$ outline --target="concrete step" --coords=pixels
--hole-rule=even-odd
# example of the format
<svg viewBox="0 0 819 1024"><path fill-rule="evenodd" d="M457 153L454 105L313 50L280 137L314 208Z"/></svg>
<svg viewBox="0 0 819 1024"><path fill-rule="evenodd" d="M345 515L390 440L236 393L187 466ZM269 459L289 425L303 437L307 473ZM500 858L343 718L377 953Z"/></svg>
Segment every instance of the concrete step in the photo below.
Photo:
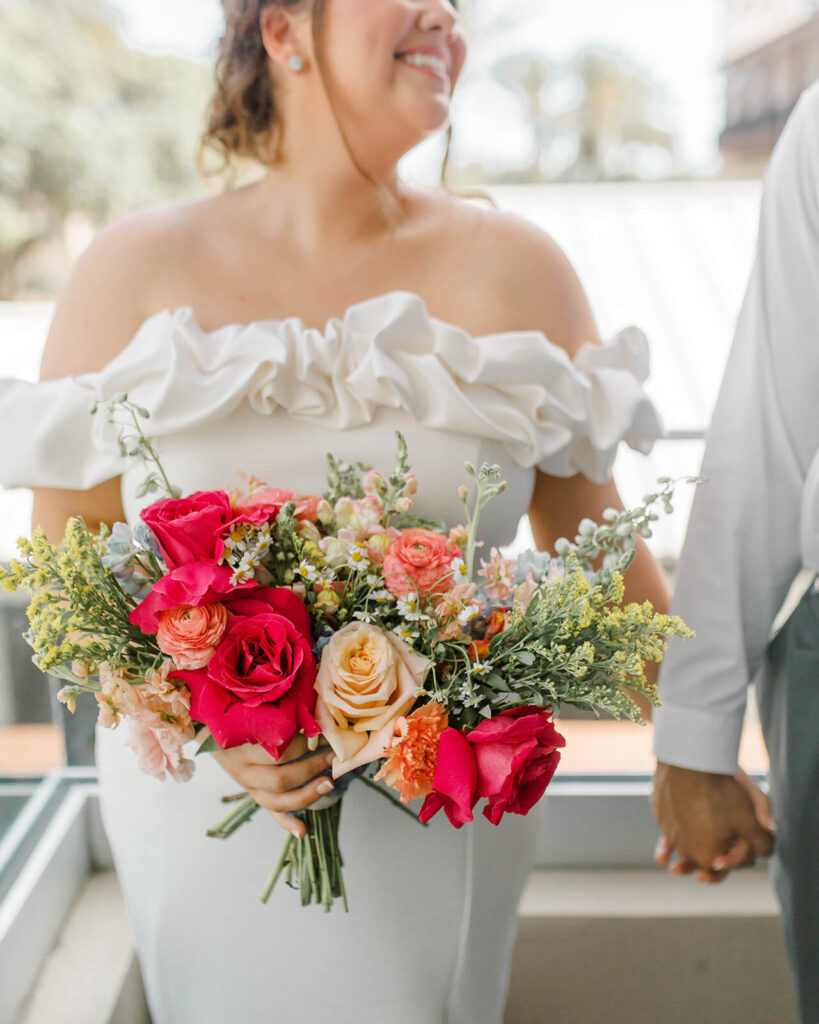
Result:
<svg viewBox="0 0 819 1024"><path fill-rule="evenodd" d="M523 898L505 1024L715 1024L797 1024L792 985L785 959L776 907L765 870L738 873L719 886L701 886L691 879L670 878L660 871L535 871ZM90 875L40 978L36 989L16 1024L150 1024L119 886L112 871Z"/></svg>

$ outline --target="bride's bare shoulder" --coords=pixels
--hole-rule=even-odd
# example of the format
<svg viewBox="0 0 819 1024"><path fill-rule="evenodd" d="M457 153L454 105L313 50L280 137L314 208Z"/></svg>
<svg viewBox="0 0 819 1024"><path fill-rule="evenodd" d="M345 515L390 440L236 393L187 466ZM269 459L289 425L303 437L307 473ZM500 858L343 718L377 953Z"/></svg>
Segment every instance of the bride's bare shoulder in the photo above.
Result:
<svg viewBox="0 0 819 1024"><path fill-rule="evenodd" d="M147 317L155 312L159 284L196 251L196 237L209 210L210 199L157 204L120 217L102 229L76 261L67 284L59 298L45 347L41 376L45 379L98 370L121 351Z"/></svg>
<svg viewBox="0 0 819 1024"><path fill-rule="evenodd" d="M586 296L575 269L559 245L547 232L516 214L494 207L488 203L454 197L438 198L448 211L449 234L453 248L461 253L462 273L474 282L480 282L485 319L492 324L491 330L539 330L573 355L582 344L599 340L598 330Z"/></svg>

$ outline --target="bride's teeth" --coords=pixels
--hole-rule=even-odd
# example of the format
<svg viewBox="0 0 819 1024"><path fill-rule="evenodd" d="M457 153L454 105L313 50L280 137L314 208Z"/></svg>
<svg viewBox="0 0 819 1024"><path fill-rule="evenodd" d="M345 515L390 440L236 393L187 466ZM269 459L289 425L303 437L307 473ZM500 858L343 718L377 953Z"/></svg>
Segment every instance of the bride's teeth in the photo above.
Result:
<svg viewBox="0 0 819 1024"><path fill-rule="evenodd" d="M418 53L400 54L398 58L409 64L416 66L424 66L429 67L442 75L446 75L446 67L444 62L440 59L428 54Z"/></svg>

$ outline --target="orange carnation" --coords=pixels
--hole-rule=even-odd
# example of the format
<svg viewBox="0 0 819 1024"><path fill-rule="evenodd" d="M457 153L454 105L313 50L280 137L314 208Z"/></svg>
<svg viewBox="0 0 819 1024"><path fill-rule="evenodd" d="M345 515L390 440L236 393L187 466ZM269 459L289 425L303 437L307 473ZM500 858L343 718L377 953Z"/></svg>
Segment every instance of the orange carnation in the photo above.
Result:
<svg viewBox="0 0 819 1024"><path fill-rule="evenodd" d="M375 777L398 791L402 802L406 803L417 797L427 797L432 791L432 783L437 761L440 734L448 727L448 715L440 705L433 702L419 708L407 717L398 718L395 725L395 738L390 749L391 755Z"/></svg>

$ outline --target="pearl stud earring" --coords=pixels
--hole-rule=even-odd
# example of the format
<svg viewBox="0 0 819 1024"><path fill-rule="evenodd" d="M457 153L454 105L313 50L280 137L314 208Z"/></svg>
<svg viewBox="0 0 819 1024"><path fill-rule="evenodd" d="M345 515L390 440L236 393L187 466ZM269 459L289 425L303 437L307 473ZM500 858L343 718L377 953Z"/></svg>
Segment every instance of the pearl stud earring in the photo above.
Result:
<svg viewBox="0 0 819 1024"><path fill-rule="evenodd" d="M297 73L303 70L304 64L303 58L297 54L293 54L288 59L288 64L291 70Z"/></svg>

